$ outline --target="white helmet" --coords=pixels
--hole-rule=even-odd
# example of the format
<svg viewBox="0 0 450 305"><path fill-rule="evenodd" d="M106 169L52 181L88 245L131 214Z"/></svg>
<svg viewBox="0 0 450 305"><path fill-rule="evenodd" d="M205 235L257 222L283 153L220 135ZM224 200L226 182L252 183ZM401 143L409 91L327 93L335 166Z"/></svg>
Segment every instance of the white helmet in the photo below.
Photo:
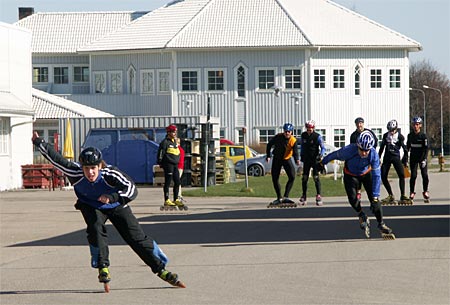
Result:
<svg viewBox="0 0 450 305"><path fill-rule="evenodd" d="M396 129L397 129L398 125L397 121L395 119L390 121L389 121L387 125L387 127L388 131L392 131Z"/></svg>

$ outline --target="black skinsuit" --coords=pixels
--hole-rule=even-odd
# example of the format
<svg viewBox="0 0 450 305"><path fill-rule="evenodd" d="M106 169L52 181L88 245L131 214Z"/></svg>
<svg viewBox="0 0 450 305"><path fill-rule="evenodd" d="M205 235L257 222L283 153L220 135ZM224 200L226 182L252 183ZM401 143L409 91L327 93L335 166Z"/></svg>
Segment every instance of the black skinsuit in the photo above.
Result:
<svg viewBox="0 0 450 305"><path fill-rule="evenodd" d="M428 187L429 181L427 167L428 142L427 137L424 133L420 132L417 135L415 132L411 132L407 138L407 148L410 152L410 167L411 171L410 184L410 192L414 193L415 188L415 184L417 176L417 168L419 164L421 164L420 168L422 177L423 192L428 192Z"/></svg>

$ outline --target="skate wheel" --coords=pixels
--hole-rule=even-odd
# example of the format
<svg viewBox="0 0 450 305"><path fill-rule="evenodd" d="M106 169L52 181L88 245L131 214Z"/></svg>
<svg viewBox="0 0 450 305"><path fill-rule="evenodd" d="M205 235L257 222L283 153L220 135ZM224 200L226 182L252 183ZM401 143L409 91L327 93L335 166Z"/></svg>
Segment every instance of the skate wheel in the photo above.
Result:
<svg viewBox="0 0 450 305"><path fill-rule="evenodd" d="M162 212L164 210L164 206L161 206L160 209Z"/></svg>
<svg viewBox="0 0 450 305"><path fill-rule="evenodd" d="M393 233L389 234L383 234L382 232L382 238L385 240L395 240L396 238L394 234Z"/></svg>
<svg viewBox="0 0 450 305"><path fill-rule="evenodd" d="M186 212L188 210L188 206L185 205L183 208Z"/></svg>
<svg viewBox="0 0 450 305"><path fill-rule="evenodd" d="M104 291L105 293L109 293L110 291L110 287L109 283L103 283L104 285Z"/></svg>

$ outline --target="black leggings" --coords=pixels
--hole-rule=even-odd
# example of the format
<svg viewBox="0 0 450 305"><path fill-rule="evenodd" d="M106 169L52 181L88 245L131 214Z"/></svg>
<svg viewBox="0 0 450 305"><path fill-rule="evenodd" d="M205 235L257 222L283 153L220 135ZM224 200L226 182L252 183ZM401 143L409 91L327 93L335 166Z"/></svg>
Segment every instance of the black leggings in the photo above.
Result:
<svg viewBox="0 0 450 305"><path fill-rule="evenodd" d="M302 183L302 195L306 197L307 193L307 185L311 169L312 167L312 173L315 185L316 190L316 194L321 194L321 186L318 169L317 168L317 163L315 162L304 162L303 166Z"/></svg>
<svg viewBox="0 0 450 305"><path fill-rule="evenodd" d="M96 209L86 204L77 201L75 207L80 210L87 225L87 239L90 245L97 247L99 251L98 258L98 268L110 266L109 255L107 231L105 224L108 219L117 230L123 239L144 262L144 263L150 267L153 273L157 273L165 268L165 264L153 253L154 247L154 241L151 237L146 235L135 216L128 205L122 205L112 209L102 210Z"/></svg>
<svg viewBox="0 0 450 305"><path fill-rule="evenodd" d="M423 192L429 191L428 190L429 181L428 174L427 163L424 168L420 167L420 162L416 161L411 161L410 164L411 175L410 180L410 192L413 193L415 192L415 184L417 176L417 169L419 165L419 167L421 172Z"/></svg>
<svg viewBox="0 0 450 305"><path fill-rule="evenodd" d="M385 188L389 195L393 195L393 192L390 184L388 180L388 176L391 165L393 165L396 172L398 176L401 195L405 195L405 183L404 170L403 165L399 157L391 157L387 156L389 157L384 158L383 163L381 169L381 176L383 184Z"/></svg>
<svg viewBox="0 0 450 305"><path fill-rule="evenodd" d="M170 199L169 198L169 191L170 185L173 179L174 184L173 185L173 190L174 202L179 196L179 189L181 184L179 172L178 167L178 166L179 165L175 164L168 163L163 165L165 180L163 189L164 193L164 200Z"/></svg>
<svg viewBox="0 0 450 305"><path fill-rule="evenodd" d="M271 171L273 185L278 198L281 198L281 187L279 181L279 177L281 172L281 168L283 167L288 177L288 181L285 187L284 197L288 198L291 190L293 186L295 179L295 167L293 163L292 159L286 160L273 159Z"/></svg>
<svg viewBox="0 0 450 305"><path fill-rule="evenodd" d="M352 176L344 173L344 182L345 188L349 202L352 207L358 214L362 212L361 201L357 199L357 191L361 188L361 183L364 187L367 195L370 202L370 208L372 212L376 218L379 224L383 222L383 214L381 204L379 201L375 203L371 197L373 193L372 184L372 176L371 171L365 175L361 176Z"/></svg>

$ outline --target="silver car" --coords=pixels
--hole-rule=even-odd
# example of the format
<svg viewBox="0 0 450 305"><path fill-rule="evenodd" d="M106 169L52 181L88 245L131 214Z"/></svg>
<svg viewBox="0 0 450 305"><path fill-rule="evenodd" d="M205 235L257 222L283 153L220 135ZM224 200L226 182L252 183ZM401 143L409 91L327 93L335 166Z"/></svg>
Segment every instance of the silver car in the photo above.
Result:
<svg viewBox="0 0 450 305"><path fill-rule="evenodd" d="M269 162L266 162L266 156L264 155L263 155L247 159L247 171L249 176L263 176L270 173L272 164L272 157ZM325 170L327 174L334 173L335 169L338 174L340 170L340 161L336 160L325 165ZM235 163L235 170L236 174L245 175L245 171L244 160L241 160ZM325 150L324 156L331 152L336 150L339 148L326 144L325 145L326 152ZM301 161L300 166L296 167L296 172L300 174L303 168L303 164Z"/></svg>

